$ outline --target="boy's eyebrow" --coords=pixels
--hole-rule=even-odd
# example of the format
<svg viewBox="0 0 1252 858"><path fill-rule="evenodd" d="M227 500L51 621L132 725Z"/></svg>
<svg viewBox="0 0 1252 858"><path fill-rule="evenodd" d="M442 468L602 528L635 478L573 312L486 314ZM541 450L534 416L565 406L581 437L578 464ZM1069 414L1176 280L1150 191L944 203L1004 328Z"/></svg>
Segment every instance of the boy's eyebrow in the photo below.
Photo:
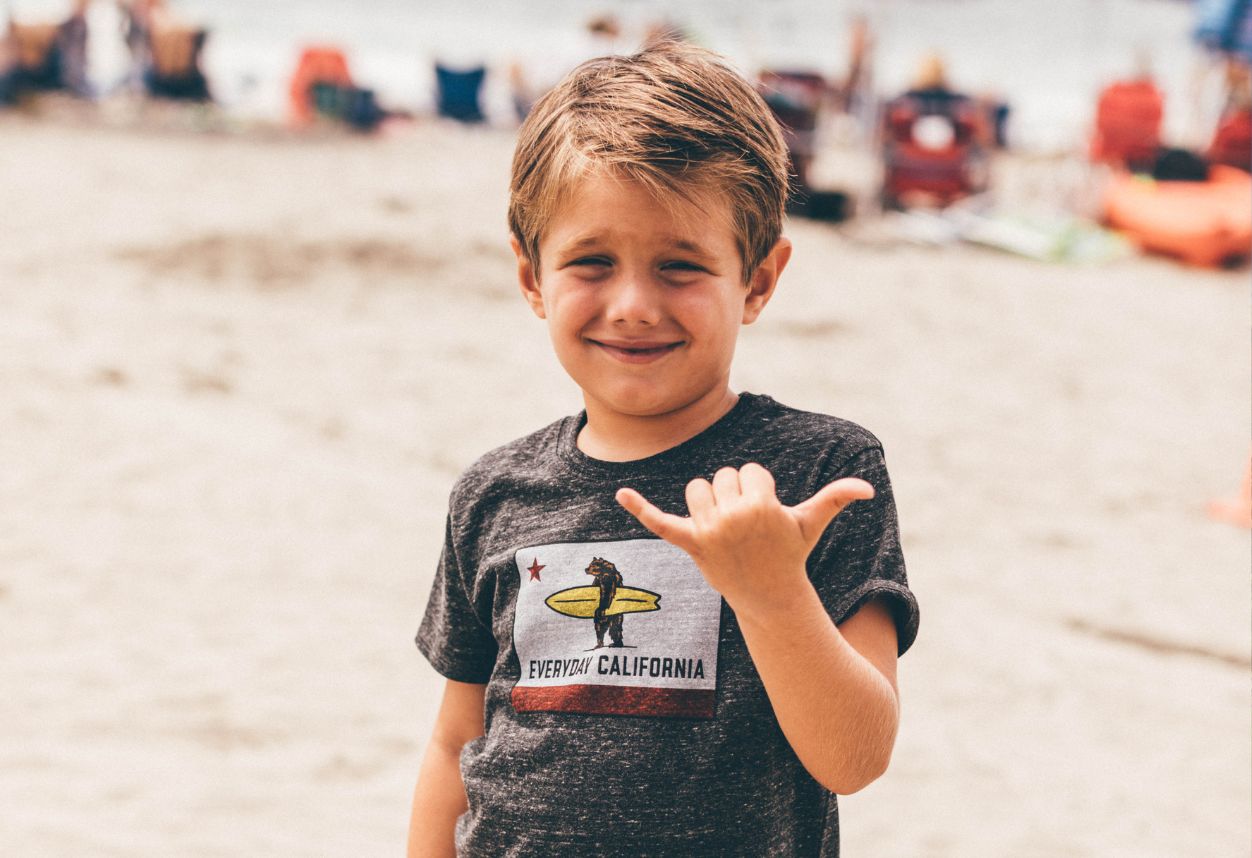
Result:
<svg viewBox="0 0 1252 858"><path fill-rule="evenodd" d="M695 242L679 238L674 238L669 241L670 245L676 249L685 251L707 258L713 258L714 254Z"/></svg>
<svg viewBox="0 0 1252 858"><path fill-rule="evenodd" d="M715 254L693 241L678 237L670 237L664 240L667 247L692 253L705 258L714 258ZM561 252L573 252L600 244L604 240L602 236L593 234L584 236L560 248Z"/></svg>
<svg viewBox="0 0 1252 858"><path fill-rule="evenodd" d="M598 244L601 240L600 236L594 235L587 235L561 248L566 251L579 250Z"/></svg>

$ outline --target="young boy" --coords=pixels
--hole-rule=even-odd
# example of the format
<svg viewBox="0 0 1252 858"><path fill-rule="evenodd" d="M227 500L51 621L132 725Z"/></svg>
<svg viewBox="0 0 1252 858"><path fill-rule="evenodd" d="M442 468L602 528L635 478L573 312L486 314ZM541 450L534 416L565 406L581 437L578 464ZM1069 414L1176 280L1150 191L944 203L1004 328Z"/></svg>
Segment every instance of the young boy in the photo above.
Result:
<svg viewBox="0 0 1252 858"><path fill-rule="evenodd" d="M582 390L586 410L485 455L462 475L452 492L445 545L417 644L448 682L417 785L409 841L409 856L834 856L839 852L835 794L857 791L887 767L898 724L895 661L916 636L918 609L906 583L893 503L880 445L870 433L846 421L787 408L769 398L730 390L729 372L739 326L754 321L770 298L792 250L780 231L787 185L786 153L779 128L754 90L713 53L662 42L636 55L584 63L537 104L521 130L513 165L509 218L523 296L549 329L558 360Z"/></svg>

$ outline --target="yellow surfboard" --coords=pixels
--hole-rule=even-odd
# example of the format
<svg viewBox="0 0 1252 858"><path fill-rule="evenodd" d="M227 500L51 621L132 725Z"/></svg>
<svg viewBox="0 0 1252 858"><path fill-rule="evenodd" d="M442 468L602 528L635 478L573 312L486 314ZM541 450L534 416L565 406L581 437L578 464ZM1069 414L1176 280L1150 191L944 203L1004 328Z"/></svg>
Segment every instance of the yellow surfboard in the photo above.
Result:
<svg viewBox="0 0 1252 858"><path fill-rule="evenodd" d="M553 594L546 599L544 603L557 612L567 616L579 618L592 618L600 601L600 589L596 586L583 586L566 589ZM610 606L605 612L605 616L637 612L647 612L659 610L659 594L645 590L627 587L619 587Z"/></svg>

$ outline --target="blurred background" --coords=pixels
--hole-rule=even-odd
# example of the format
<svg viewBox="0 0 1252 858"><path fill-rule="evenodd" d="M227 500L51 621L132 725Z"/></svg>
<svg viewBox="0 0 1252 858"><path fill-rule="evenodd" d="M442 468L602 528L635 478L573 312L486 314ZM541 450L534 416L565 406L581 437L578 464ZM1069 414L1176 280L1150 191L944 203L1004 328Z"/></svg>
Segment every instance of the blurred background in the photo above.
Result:
<svg viewBox="0 0 1252 858"><path fill-rule="evenodd" d="M1244 0L770 0L758 3L550 0L526 3L273 0L10 0L0 58L0 641L0 853L22 856L394 855L402 851L412 786L443 683L412 646L440 547L447 491L478 454L582 407L516 290L504 216L515 128L536 98L578 62L666 33L721 51L756 85L787 128L795 178L788 227L796 253L769 311L741 337L734 386L861 422L883 439L896 488L911 583L923 607L921 634L900 665L904 721L891 771L864 792L840 801L847 856L1236 856L1252 851L1252 617L1249 460L1252 431L1250 4Z"/></svg>

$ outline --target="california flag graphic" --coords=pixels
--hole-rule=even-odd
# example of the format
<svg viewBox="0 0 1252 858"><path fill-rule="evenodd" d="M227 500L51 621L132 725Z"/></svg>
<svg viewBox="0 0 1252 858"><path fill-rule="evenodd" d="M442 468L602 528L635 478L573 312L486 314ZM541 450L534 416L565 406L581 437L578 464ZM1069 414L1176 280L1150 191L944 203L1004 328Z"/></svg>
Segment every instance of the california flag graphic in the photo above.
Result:
<svg viewBox="0 0 1252 858"><path fill-rule="evenodd" d="M550 544L521 549L514 555L520 579L513 639L522 674L511 694L515 710L664 717L712 718L714 713L721 596L708 585L686 552L656 538L607 542Z"/></svg>

